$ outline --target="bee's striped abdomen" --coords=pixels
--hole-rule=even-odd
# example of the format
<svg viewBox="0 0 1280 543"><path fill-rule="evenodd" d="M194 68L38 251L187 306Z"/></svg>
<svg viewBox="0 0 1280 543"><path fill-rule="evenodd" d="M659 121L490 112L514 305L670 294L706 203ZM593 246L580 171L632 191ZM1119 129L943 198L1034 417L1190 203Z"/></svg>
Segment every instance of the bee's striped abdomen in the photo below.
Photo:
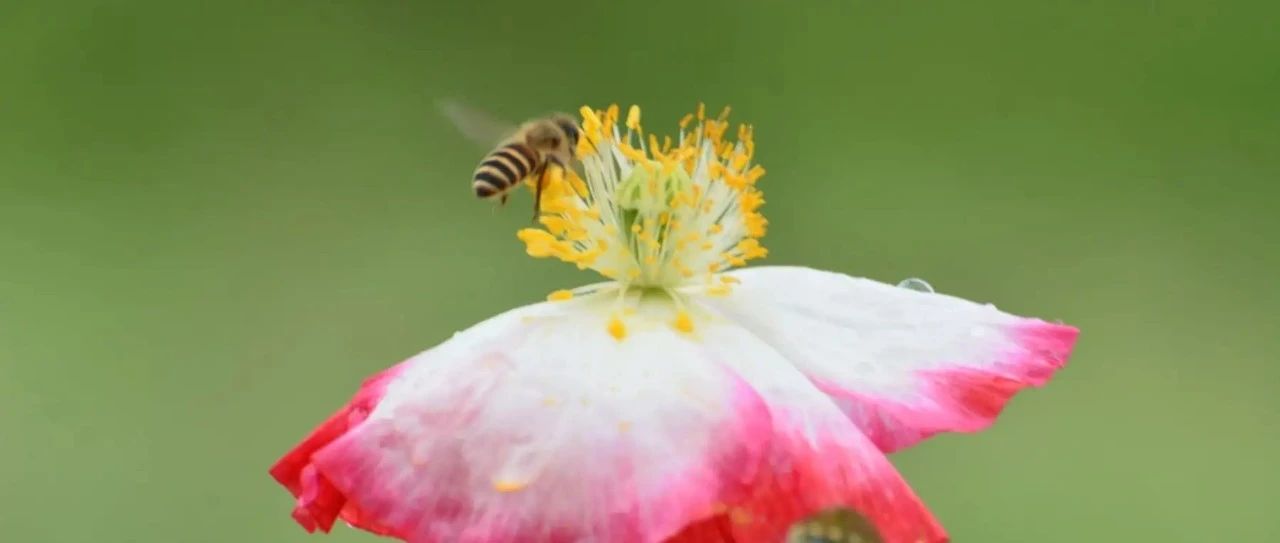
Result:
<svg viewBox="0 0 1280 543"><path fill-rule="evenodd" d="M534 170L539 158L539 153L523 143L513 142L502 146L487 156L477 169L473 177L473 190L478 198L489 198L502 194L514 187Z"/></svg>

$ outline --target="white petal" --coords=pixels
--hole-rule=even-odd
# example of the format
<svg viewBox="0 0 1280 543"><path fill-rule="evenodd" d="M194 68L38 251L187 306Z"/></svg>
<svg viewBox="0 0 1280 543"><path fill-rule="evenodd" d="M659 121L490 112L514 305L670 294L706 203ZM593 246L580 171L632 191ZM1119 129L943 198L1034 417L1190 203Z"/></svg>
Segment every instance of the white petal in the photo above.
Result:
<svg viewBox="0 0 1280 543"><path fill-rule="evenodd" d="M741 282L729 297L707 302L773 347L839 403L848 416L885 452L900 449L941 431L975 431L990 425L1009 398L1022 388L1042 385L1068 358L1078 332L1075 328L1003 313L995 308L950 296L901 288L875 281L798 267L759 267L732 272Z"/></svg>
<svg viewBox="0 0 1280 543"><path fill-rule="evenodd" d="M675 332L668 323L674 308L664 304L628 318L629 333L621 343L605 332L606 314L591 300L522 307L485 322L371 379L354 400L279 463L272 473L300 498L295 518L324 530L338 515L359 527L412 542L450 541L495 543L521 541L702 542L707 533L731 533L740 542L779 541L792 522L832 506L860 510L877 526L885 542L941 542L946 536L880 451L796 368L747 330L726 321L700 323L694 337Z"/></svg>
<svg viewBox="0 0 1280 543"><path fill-rule="evenodd" d="M313 456L318 468L373 524L410 541L657 541L673 534L691 520L712 514L716 504L746 486L744 467L758 464L769 437L769 414L758 396L730 371L705 356L660 322L648 327L635 326L621 343L605 332L605 315L574 302L528 306L491 319L412 359L387 383L385 395L363 423Z"/></svg>

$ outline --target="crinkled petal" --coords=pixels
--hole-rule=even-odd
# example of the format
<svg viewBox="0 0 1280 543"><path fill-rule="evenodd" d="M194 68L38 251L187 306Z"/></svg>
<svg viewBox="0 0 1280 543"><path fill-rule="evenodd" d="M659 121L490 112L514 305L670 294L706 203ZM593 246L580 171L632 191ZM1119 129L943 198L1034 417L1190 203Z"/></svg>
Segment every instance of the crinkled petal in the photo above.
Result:
<svg viewBox="0 0 1280 543"><path fill-rule="evenodd" d="M760 395L771 413L773 438L762 467L755 469L749 497L728 503L728 509L719 516L689 527L677 542L700 543L707 541L744 542L780 542L794 524L816 513L837 507L856 511L876 528L880 541L887 543L940 543L948 540L945 532L885 456L822 391L775 350L750 331L736 325L708 326L700 346L713 358L728 365Z"/></svg>
<svg viewBox="0 0 1280 543"><path fill-rule="evenodd" d="M299 523L324 529L338 516L359 527L415 543L453 542L607 542L716 541L775 543L794 521L834 506L850 507L870 519L887 543L946 541L940 528L882 454L818 388L768 344L733 323L711 324L692 337L674 332L665 321L633 318L625 341L617 341L603 330L604 316L576 301L525 307L490 319L368 382L356 399L282 460L273 472L299 499Z"/></svg>
<svg viewBox="0 0 1280 543"><path fill-rule="evenodd" d="M272 467L269 473L295 496L297 501L293 515L296 521L309 532L330 530L334 521L341 515L347 522L364 527L370 531L382 534L386 531L374 522L366 520L355 505L348 506L345 497L311 464L313 455L363 422L383 395L388 384L406 365L402 363L381 372L366 380L349 403L321 424L305 439Z"/></svg>
<svg viewBox="0 0 1280 543"><path fill-rule="evenodd" d="M730 297L712 302L724 315L752 331L836 400L848 417L884 452L900 450L939 432L973 432L990 426L1010 398L1025 387L1042 385L1067 362L1079 331L1074 327L1006 314L993 307L946 295L921 292L845 275L799 267L760 267L732 272L741 282Z"/></svg>
<svg viewBox="0 0 1280 543"><path fill-rule="evenodd" d="M713 515L717 504L747 496L770 439L770 416L759 396L729 369L706 358L664 326L636 330L622 343L605 334L601 317L594 313L564 309L573 303L532 305L491 319L402 364L384 383L366 387L355 401L283 459L273 473L300 498L300 524L325 528L340 510L357 512L343 518L360 527L413 542L595 541L656 543L695 520ZM366 398L375 388L382 391L371 413L354 425L347 413L366 410Z"/></svg>

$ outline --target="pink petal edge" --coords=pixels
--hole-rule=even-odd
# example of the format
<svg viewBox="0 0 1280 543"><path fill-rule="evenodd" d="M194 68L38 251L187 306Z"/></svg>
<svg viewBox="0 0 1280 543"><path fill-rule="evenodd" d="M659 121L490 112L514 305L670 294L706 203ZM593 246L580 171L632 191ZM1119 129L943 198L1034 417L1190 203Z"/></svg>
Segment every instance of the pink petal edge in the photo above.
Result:
<svg viewBox="0 0 1280 543"><path fill-rule="evenodd" d="M610 541L669 541L677 543L772 543L780 540L793 523L830 507L844 506L859 512L875 525L886 543L946 543L947 535L885 457L846 420L812 438L808 426L793 419L784 406L768 406L751 387L734 377L736 416L718 442L726 445L709 455L704 466L721 485L706 485L707 473L674 474L657 503L633 503L629 511L607 518ZM271 474L297 497L293 518L306 530L328 532L337 518L373 533L416 543L450 540L471 542L520 541L522 510L483 518L506 519L469 527L464 533L445 538L429 528L435 520L452 529L451 521L469 517L472 496L448 496L443 488L432 510L420 502L407 503L379 469L385 458L379 447L387 443L364 422L404 364L398 365L368 379L350 402L322 424L270 470ZM572 542L594 535L571 528L541 527L539 540L548 543ZM460 464L447 469L463 473L467 467ZM619 478L625 478L626 467L618 468Z"/></svg>
<svg viewBox="0 0 1280 543"><path fill-rule="evenodd" d="M984 430L992 425L1012 397L1025 388L1042 386L1067 363L1079 333L1075 327L1027 318L1009 331L1018 347L991 367L966 367L961 364L952 364L946 369L924 370L918 372L922 385L916 402L897 401L853 392L814 378L815 386L834 398L848 416L883 451L888 453L904 449L938 433L949 432L969 433Z"/></svg>

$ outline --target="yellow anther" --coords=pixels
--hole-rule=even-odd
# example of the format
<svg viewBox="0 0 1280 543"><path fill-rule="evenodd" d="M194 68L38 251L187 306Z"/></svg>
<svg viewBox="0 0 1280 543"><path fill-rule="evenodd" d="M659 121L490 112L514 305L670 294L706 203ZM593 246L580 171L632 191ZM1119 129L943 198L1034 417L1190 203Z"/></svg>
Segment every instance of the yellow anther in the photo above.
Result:
<svg viewBox="0 0 1280 543"><path fill-rule="evenodd" d="M722 110L720 114L717 119L718 121L722 122L726 121L729 116L731 111L731 107L726 105Z"/></svg>
<svg viewBox="0 0 1280 543"><path fill-rule="evenodd" d="M719 157L723 160L728 160L731 156L735 149L735 145L731 142L725 142L720 145L718 152Z"/></svg>
<svg viewBox="0 0 1280 543"><path fill-rule="evenodd" d="M703 251L711 250L714 246L712 242L708 241L701 244L700 247Z"/></svg>
<svg viewBox="0 0 1280 543"><path fill-rule="evenodd" d="M679 128L683 131L689 124L693 120L694 116L692 113L684 115L679 122Z"/></svg>
<svg viewBox="0 0 1280 543"><path fill-rule="evenodd" d="M561 217L548 215L539 216L539 222L545 226L548 232L555 235L560 235L564 234L568 227L567 222Z"/></svg>
<svg viewBox="0 0 1280 543"><path fill-rule="evenodd" d="M570 169L566 178L578 197L585 198L589 195L589 189L584 180Z"/></svg>
<svg viewBox="0 0 1280 543"><path fill-rule="evenodd" d="M608 323L607 328L608 333L617 340L621 341L626 337L627 331L623 322L618 317L612 317Z"/></svg>
<svg viewBox="0 0 1280 543"><path fill-rule="evenodd" d="M642 164L648 164L649 162L648 157L641 151L632 147L628 144L623 143L619 147L623 154L628 158Z"/></svg>
<svg viewBox="0 0 1280 543"><path fill-rule="evenodd" d="M595 147L592 141L592 137L588 135L588 136L579 139L575 150L577 157L581 158L592 155L595 151Z"/></svg>
<svg viewBox="0 0 1280 543"><path fill-rule="evenodd" d="M722 297L731 294L731 287L728 285L715 285L710 287L706 290L706 294L710 296Z"/></svg>
<svg viewBox="0 0 1280 543"><path fill-rule="evenodd" d="M738 284L742 282L736 277L728 275L720 275L719 278L720 282L724 284Z"/></svg>
<svg viewBox="0 0 1280 543"><path fill-rule="evenodd" d="M741 171L745 166L748 160L745 154L735 154L732 159L731 165L733 169L737 171Z"/></svg>
<svg viewBox="0 0 1280 543"><path fill-rule="evenodd" d="M697 107L696 117L701 123L705 118L705 104L700 102Z"/></svg>
<svg viewBox="0 0 1280 543"><path fill-rule="evenodd" d="M594 110L586 106L579 108L579 112L583 118L583 131L593 132L598 131L601 125L601 120Z"/></svg>
<svg viewBox="0 0 1280 543"><path fill-rule="evenodd" d="M610 104L606 110L606 116L609 120L610 124L615 123L619 117L619 107L616 103L614 104Z"/></svg>
<svg viewBox="0 0 1280 543"><path fill-rule="evenodd" d="M641 225L637 224L633 224L630 228L630 230L633 234L637 234L641 232L642 228Z"/></svg>
<svg viewBox="0 0 1280 543"><path fill-rule="evenodd" d="M562 289L554 291L547 296L547 301L566 301L572 299L574 295L571 291Z"/></svg>
<svg viewBox="0 0 1280 543"><path fill-rule="evenodd" d="M633 130L640 130L640 120L641 114L639 106L633 105L629 107L626 123L627 128Z"/></svg>
<svg viewBox="0 0 1280 543"><path fill-rule="evenodd" d="M720 223L716 223L711 225L708 229L708 234L713 235L723 232L724 228Z"/></svg>
<svg viewBox="0 0 1280 543"><path fill-rule="evenodd" d="M693 321L687 312L682 310L678 312L672 325L679 331L685 333L690 333L693 331L694 327Z"/></svg>
<svg viewBox="0 0 1280 543"><path fill-rule="evenodd" d="M711 162L709 166L708 173L712 180L717 180L722 178L725 172L725 167L719 162Z"/></svg>
<svg viewBox="0 0 1280 543"><path fill-rule="evenodd" d="M743 253L746 258L758 258L767 255L767 249L761 246L760 242L756 239L752 238L748 238L741 241L737 244L736 248Z"/></svg>
<svg viewBox="0 0 1280 543"><path fill-rule="evenodd" d="M752 213L744 216L744 222L747 228L748 234L750 237L757 238L764 236L768 222L763 216L757 213Z"/></svg>
<svg viewBox="0 0 1280 543"><path fill-rule="evenodd" d="M740 204L743 210L748 213L753 212L766 202L758 191L751 190L753 191L744 191L740 196Z"/></svg>
<svg viewBox="0 0 1280 543"><path fill-rule="evenodd" d="M762 166L758 165L754 165L746 174L748 184L755 184L759 179L765 175L766 171Z"/></svg>

